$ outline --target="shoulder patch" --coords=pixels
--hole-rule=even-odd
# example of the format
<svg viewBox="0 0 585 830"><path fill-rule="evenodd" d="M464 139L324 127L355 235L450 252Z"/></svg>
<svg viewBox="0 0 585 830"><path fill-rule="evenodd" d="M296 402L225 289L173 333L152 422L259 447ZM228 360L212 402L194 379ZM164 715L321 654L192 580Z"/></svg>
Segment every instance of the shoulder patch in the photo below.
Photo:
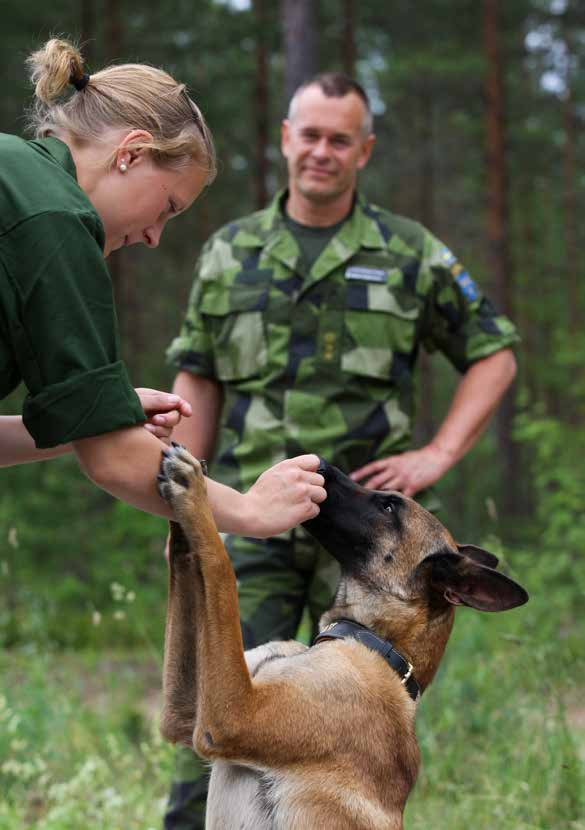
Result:
<svg viewBox="0 0 585 830"><path fill-rule="evenodd" d="M479 291L475 283L467 272L463 270L455 275L455 279L466 299L471 302L475 301L479 296Z"/></svg>
<svg viewBox="0 0 585 830"><path fill-rule="evenodd" d="M445 247L441 253L441 258L442 264L446 267L451 267L457 260L454 254L446 247Z"/></svg>

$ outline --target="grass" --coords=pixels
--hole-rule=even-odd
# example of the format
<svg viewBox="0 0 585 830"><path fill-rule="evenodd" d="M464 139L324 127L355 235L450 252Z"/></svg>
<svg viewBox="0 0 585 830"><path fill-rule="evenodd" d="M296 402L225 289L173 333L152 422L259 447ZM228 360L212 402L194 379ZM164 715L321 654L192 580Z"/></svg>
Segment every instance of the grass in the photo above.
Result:
<svg viewBox="0 0 585 830"><path fill-rule="evenodd" d="M406 809L405 830L585 830L585 664L583 656L583 588L578 579L571 580L571 561L552 554L516 554L513 573L532 592L529 605L501 615L479 614L468 609L459 609L455 629L438 676L421 701L417 727L423 760L420 777ZM159 739L156 726L160 691L160 645L137 648L142 628L139 596L130 603L128 589L113 587L112 615L123 608L126 613L118 618L118 637L112 621L98 650L66 650L45 641L21 643L0 654L0 830L126 830L160 828L171 775L173 751ZM161 590L159 625L162 634L164 610Z"/></svg>

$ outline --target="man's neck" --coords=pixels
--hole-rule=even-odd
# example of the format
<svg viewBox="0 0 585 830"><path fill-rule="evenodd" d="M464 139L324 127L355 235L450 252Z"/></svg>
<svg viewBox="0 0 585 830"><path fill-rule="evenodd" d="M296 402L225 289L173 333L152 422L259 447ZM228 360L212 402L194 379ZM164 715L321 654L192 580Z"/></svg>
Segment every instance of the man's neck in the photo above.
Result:
<svg viewBox="0 0 585 830"><path fill-rule="evenodd" d="M312 227L327 227L341 222L349 213L352 207L354 192L348 191L333 201L327 202L318 202L310 200L297 191L290 189L286 204L286 211L289 217L301 225Z"/></svg>

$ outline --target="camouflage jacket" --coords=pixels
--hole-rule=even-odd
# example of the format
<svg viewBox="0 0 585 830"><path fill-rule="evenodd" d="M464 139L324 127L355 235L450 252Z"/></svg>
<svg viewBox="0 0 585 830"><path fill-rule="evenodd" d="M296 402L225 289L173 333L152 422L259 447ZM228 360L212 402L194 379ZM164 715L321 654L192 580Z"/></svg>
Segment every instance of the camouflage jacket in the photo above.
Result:
<svg viewBox="0 0 585 830"><path fill-rule="evenodd" d="M211 237L201 253L184 325L168 351L169 360L180 368L221 383L225 397L211 476L240 490L247 489L267 466L303 452L315 452L348 472L371 460L410 448L414 403L413 373L419 347L441 350L459 371L518 340L513 324L498 314L447 247L416 222L395 215L357 198L353 211L308 272L304 270L298 244L284 222L281 204L286 194L280 193L266 209L226 225Z"/></svg>

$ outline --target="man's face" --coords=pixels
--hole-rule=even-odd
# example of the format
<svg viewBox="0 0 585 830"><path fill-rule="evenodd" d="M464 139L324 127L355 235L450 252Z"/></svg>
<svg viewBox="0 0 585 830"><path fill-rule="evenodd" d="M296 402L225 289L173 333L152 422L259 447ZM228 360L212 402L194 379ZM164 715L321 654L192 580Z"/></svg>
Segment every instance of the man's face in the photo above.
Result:
<svg viewBox="0 0 585 830"><path fill-rule="evenodd" d="M369 158L375 139L373 134L364 137L363 128L365 108L360 96L352 92L342 97L327 97L318 86L310 86L297 97L291 120L283 121L281 148L287 161L290 192L296 191L312 203L326 204L355 189L357 172L365 166Z"/></svg>

